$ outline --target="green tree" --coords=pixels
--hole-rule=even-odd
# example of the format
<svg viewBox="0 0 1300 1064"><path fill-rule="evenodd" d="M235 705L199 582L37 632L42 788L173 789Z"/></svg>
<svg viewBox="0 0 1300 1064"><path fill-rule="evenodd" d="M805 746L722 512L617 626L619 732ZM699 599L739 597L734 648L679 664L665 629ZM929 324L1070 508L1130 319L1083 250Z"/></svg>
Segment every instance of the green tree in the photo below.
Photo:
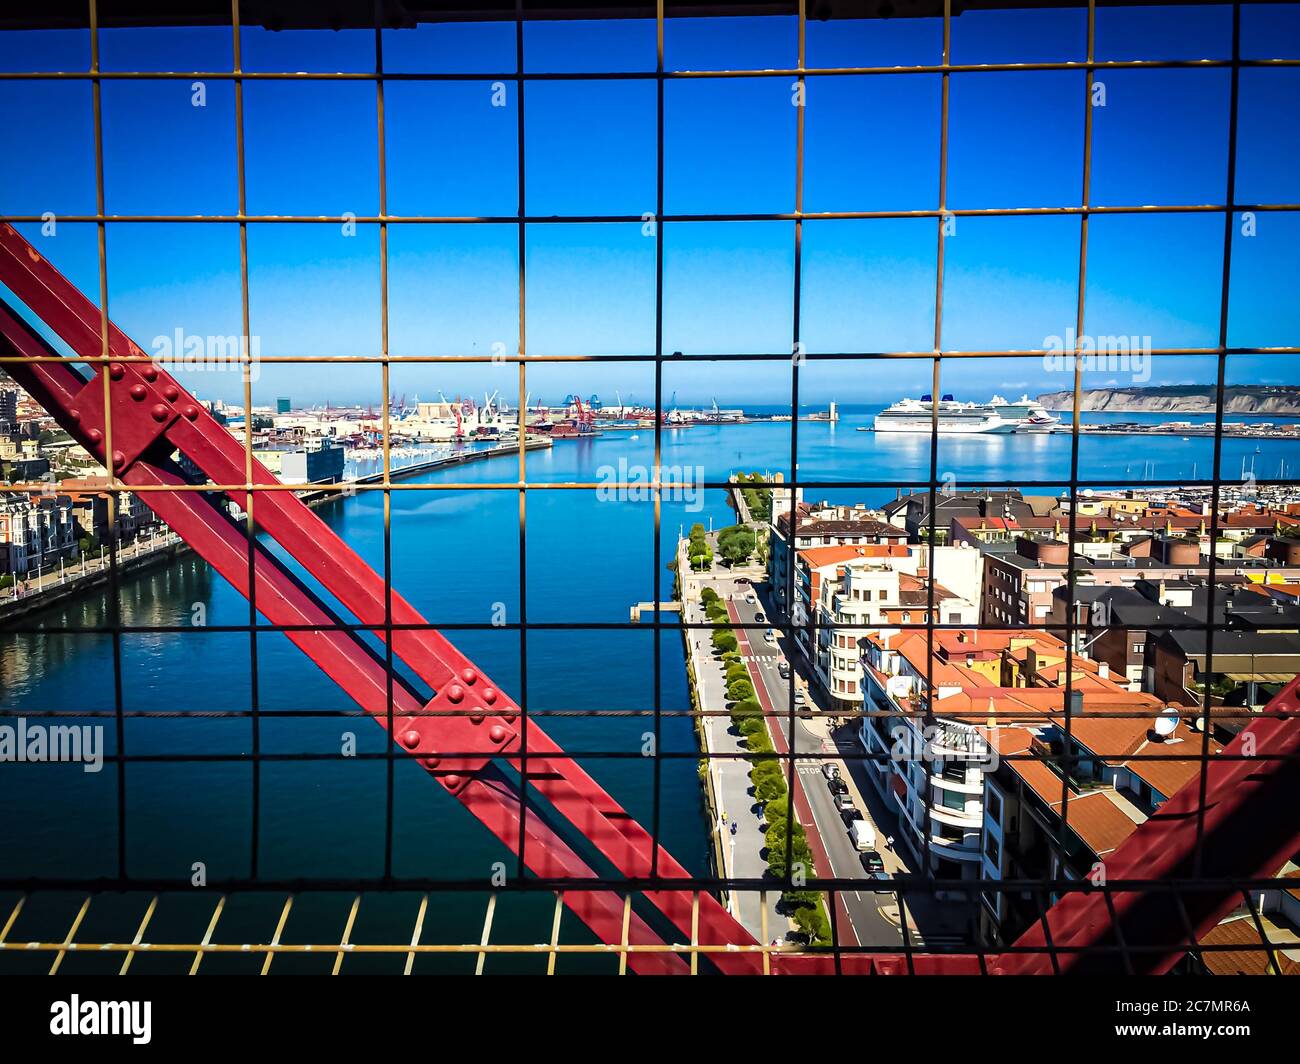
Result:
<svg viewBox="0 0 1300 1064"><path fill-rule="evenodd" d="M729 630L718 630L713 633L712 641L716 649L725 653L737 651L738 642L734 633Z"/></svg>
<svg viewBox="0 0 1300 1064"><path fill-rule="evenodd" d="M753 532L748 526L738 525L723 530L718 537L718 549L724 562L733 567L746 561L753 553L756 547L756 540Z"/></svg>

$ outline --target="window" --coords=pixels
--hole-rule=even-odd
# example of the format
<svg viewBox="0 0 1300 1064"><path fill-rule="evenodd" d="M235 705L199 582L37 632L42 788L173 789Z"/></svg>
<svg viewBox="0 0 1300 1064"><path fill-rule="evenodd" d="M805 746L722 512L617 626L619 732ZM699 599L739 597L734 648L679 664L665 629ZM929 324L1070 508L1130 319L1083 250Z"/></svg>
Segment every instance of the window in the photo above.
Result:
<svg viewBox="0 0 1300 1064"><path fill-rule="evenodd" d="M991 788L986 790L985 807L987 815L987 819L992 822L1000 825L1002 818L1002 799L1000 794L995 790Z"/></svg>
<svg viewBox="0 0 1300 1064"><path fill-rule="evenodd" d="M1000 846L997 838L990 834L986 833L984 851L990 863L996 868L1000 868Z"/></svg>

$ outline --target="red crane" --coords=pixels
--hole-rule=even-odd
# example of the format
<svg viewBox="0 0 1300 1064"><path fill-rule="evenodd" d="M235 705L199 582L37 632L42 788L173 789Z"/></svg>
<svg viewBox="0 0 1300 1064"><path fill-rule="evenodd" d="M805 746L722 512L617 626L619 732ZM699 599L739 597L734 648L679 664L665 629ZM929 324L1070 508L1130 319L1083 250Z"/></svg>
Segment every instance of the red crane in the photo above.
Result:
<svg viewBox="0 0 1300 1064"><path fill-rule="evenodd" d="M289 490L247 491L278 484L198 401L109 321L106 363L89 382L8 304L0 300L0 352L12 376L79 442L246 597L255 591L257 608L379 723L399 746L542 878L566 882L562 900L604 941L651 948L627 954L633 971L683 974L689 967L536 812L523 809L517 787L496 764L507 763L624 876L652 884L643 894L686 940L707 946L755 947L753 937L710 895L672 887L672 880L690 878L684 868L497 686L396 592ZM1294 809L1300 796L1300 708L1294 680L1257 721L1205 767L1205 833L1196 874L1209 885L1183 907L1174 895L1146 886L1115 894L1071 893L1003 956L864 954L775 956L777 972L1041 972L1103 966L1119 971L1115 953L1094 950L1116 941L1148 945L1138 960L1152 971L1167 970L1188 946L1188 930L1199 936L1236 904L1231 878L1270 876L1300 843L1300 818L1270 816L1268 810ZM101 357L101 312L8 223L0 226L0 281L81 358ZM1111 882L1192 876L1200 795L1193 780L1108 858ZM390 673L385 663L263 544L248 537L209 496L217 490L229 497L359 621L391 639L391 648L434 693L426 702ZM709 953L725 973L763 972L764 956L741 950ZM171 455L179 450L211 479L209 491L194 491ZM1239 758L1246 735L1253 757Z"/></svg>

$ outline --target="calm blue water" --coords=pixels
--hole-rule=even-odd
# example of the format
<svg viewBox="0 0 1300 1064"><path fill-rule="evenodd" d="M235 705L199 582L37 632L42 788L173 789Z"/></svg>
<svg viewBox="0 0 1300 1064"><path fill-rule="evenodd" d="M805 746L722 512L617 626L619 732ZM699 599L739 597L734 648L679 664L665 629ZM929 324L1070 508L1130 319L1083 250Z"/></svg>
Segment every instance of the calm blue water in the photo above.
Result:
<svg viewBox="0 0 1300 1064"><path fill-rule="evenodd" d="M590 490L541 489L527 493L526 616L532 622L626 621L631 603L671 592L672 576L665 567L682 524L731 522L721 490L664 503L658 530L651 501L606 501ZM393 585L435 624L489 624L502 607L509 622L521 620L518 491L397 491L392 496ZM261 774L258 873L267 877L373 876L384 873L385 766L379 761L265 762ZM246 764L164 762L131 765L126 773L127 871L134 876L183 877L201 860L210 879L250 874L251 770ZM77 766L0 765L0 870L4 875L97 876L117 873L117 772L83 773ZM191 628L179 633L126 632L121 639L122 702L125 710L247 710L252 698L249 635ZM531 709L653 709L654 634L637 631L532 631L527 638L527 702ZM107 635L0 634L0 709L114 711L113 642ZM395 778L393 874L488 881L494 861L514 861L475 820L416 768L398 761ZM874 410L849 409L839 424L798 423L798 465L804 480L918 482L929 476L929 439L856 432ZM790 473L791 423L666 429L661 460L668 473L720 482L736 469ZM121 592L126 627L188 624L201 603L210 626L247 624L248 605L201 561L190 556L173 567L127 579ZM1070 475L1070 441L1066 435L941 439L938 469L967 485L990 479L1059 482ZM1146 476L1174 482L1209 473L1212 441L1174 437L1085 437L1080 444L1080 477L1107 481ZM349 700L280 634L257 633L257 694L262 711L349 709ZM528 457L529 479L554 484L597 481L624 462L631 476L654 461L654 431L640 430L566 442ZM127 719L124 744L131 754L240 754L251 749L252 724L248 719ZM693 756L662 761L660 828L665 845L694 873L707 868L706 836ZM384 733L369 720L265 718L261 722L261 748L268 752L338 752L343 731L354 731L360 751L382 751ZM574 753L639 751L647 720L604 717L547 719L545 729ZM364 493L317 511L374 567L383 566L383 498ZM652 763L647 759L587 758L586 768L648 828L653 816ZM518 697L522 684L520 635L510 630L463 631L451 637L498 682ZM1300 451L1295 442L1228 439L1224 444L1225 476L1253 463L1257 476L1295 475ZM484 896L439 897L426 918L426 941L478 941ZM551 898L541 894L499 908L495 941L549 938ZM356 935L408 939L418 897L367 899ZM289 933L330 938L340 931L350 897L313 899L290 924ZM232 901L227 933L264 938L281 901L254 897ZM678 637L666 631L660 642L663 708L689 708ZM424 476L421 484L509 482L517 473L517 459L505 457ZM36 623L50 629L106 623L105 594L43 613ZM190 912L181 903L159 911L154 931L187 934L209 914L212 901L197 892ZM696 748L688 719L667 718L661 749L690 755ZM835 501L885 501L894 488L809 490ZM347 970L391 970L393 961L354 957ZM463 970L473 961L420 959L424 970ZM46 918L53 937L62 915L32 911L28 932ZM235 970L249 958L211 959L213 970ZM529 962L494 960L495 970L529 968ZM1113 420L1166 420L1164 416L1110 415ZM566 914L565 940L583 937ZM652 566L656 534L662 545L659 571ZM321 960L284 961L284 971Z"/></svg>

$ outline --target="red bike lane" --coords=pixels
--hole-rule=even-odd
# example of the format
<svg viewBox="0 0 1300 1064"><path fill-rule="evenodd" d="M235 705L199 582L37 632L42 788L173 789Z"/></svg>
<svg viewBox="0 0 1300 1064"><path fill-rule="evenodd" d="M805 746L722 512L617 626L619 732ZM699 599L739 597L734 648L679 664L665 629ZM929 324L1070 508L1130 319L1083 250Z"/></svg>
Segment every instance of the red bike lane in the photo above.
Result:
<svg viewBox="0 0 1300 1064"><path fill-rule="evenodd" d="M775 720L777 714L764 682L748 664L752 653L747 633L733 603L728 600L727 607L746 668L764 714L764 718L775 749L780 754L788 754L789 748L784 733ZM833 875L832 865L821 838L798 772L791 773L793 786L791 792L795 814L803 827L817 866L828 875ZM841 944L860 945L842 895L837 892L834 896L839 917L836 922L836 937Z"/></svg>

